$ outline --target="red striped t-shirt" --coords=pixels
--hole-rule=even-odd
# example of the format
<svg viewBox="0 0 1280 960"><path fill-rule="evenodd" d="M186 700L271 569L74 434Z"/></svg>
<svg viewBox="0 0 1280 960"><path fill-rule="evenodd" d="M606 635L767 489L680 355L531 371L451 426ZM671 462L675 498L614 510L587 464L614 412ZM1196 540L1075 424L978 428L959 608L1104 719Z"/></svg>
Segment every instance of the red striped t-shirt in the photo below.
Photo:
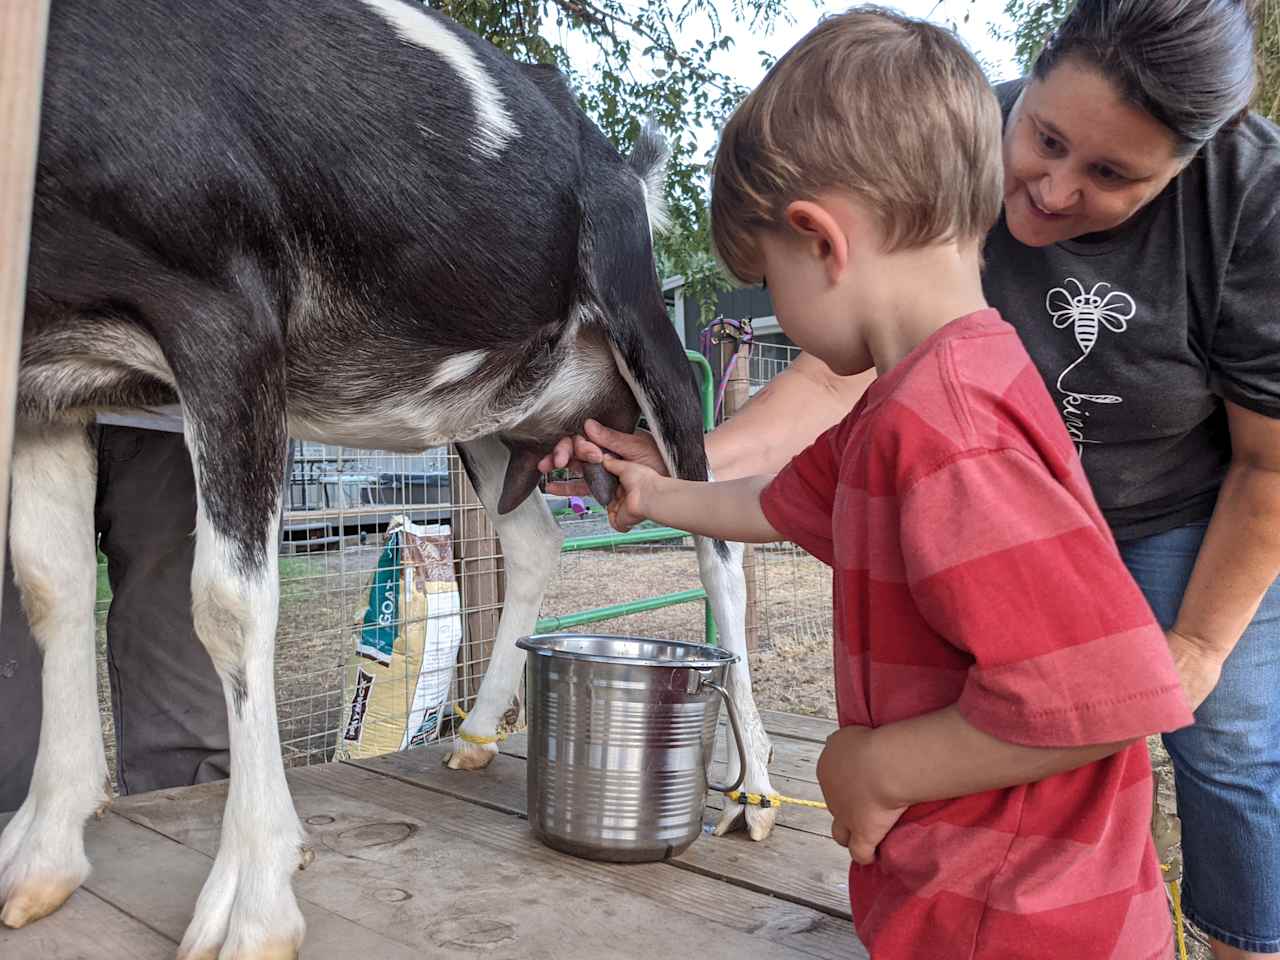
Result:
<svg viewBox="0 0 1280 960"><path fill-rule="evenodd" d="M1121 560L1049 393L1012 327L987 309L949 323L871 386L850 415L793 460L762 494L763 511L778 531L833 567L836 690L840 723L875 727L958 704L969 723L1002 740L1033 746L1070 747L1120 741L1178 728L1192 722L1162 631ZM1171 924L1150 833L1152 782L1146 747L1141 741L1105 760L1033 784L911 807L883 841L873 865L851 867L850 890L855 925L875 960L1054 960L1163 960L1171 954Z"/></svg>

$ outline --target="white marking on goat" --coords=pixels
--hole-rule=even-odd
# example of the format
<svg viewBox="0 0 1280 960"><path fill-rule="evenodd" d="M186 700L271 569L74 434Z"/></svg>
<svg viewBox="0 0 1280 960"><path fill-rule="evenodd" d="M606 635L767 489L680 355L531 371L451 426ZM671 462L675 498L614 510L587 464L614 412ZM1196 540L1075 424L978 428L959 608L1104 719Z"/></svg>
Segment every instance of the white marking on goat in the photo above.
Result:
<svg viewBox="0 0 1280 960"><path fill-rule="evenodd" d="M513 119L507 109L503 95L476 55L465 42L439 20L401 0L364 0L365 4L387 21L401 38L432 51L447 61L469 87L478 122L484 136L474 135L471 142L479 152L492 159L497 159L507 144L518 132Z"/></svg>
<svg viewBox="0 0 1280 960"><path fill-rule="evenodd" d="M105 802L106 765L98 709L93 608L97 579L93 529L96 461L83 423L67 421L36 428L18 423L12 463L11 543L14 572L33 632L43 655L42 677L43 707L37 756L27 797L0 837L0 916L7 925L20 925L53 910L88 876L90 869L83 845L83 822Z"/></svg>
<svg viewBox="0 0 1280 960"><path fill-rule="evenodd" d="M343 409L341 418L333 410L290 408L289 432L294 438L355 447L414 452L445 443L465 441L512 431L523 434L563 430L566 424L588 409L593 399L603 396L616 375L613 361L601 341L579 335L579 318L575 316L566 332L551 376L532 395L526 394L517 401L500 405L496 395L507 383L507 377L473 378L466 388L435 396L431 391L441 374L437 370L427 391L387 397L370 407ZM456 372L477 362L460 353Z"/></svg>
<svg viewBox="0 0 1280 960"><path fill-rule="evenodd" d="M672 454L661 427L661 422L655 415L655 409L649 397L639 386L620 352L611 341L609 347L617 369L637 400L642 412L671 476L676 476L675 466Z"/></svg>
<svg viewBox="0 0 1280 960"><path fill-rule="evenodd" d="M435 390L466 378L483 364L489 353L484 350L473 350L456 354L446 358L432 375L429 382L429 389Z"/></svg>
<svg viewBox="0 0 1280 960"><path fill-rule="evenodd" d="M95 339L92 349L94 359L98 361L104 357L113 359L132 370L143 373L170 386L175 386L174 375L157 341L149 334L133 325L112 323L95 327L93 333Z"/></svg>
<svg viewBox="0 0 1280 960"><path fill-rule="evenodd" d="M43 335L42 342L46 348L46 359L25 362L19 372L21 393L25 396L49 400L51 414L67 413L66 400L110 392L129 374L141 373L171 387L175 382L173 374L157 342L146 332L130 324L106 321L90 330L82 328Z"/></svg>
<svg viewBox="0 0 1280 960"><path fill-rule="evenodd" d="M650 228L651 242L654 236L665 233L670 225L670 216L664 190L666 163L661 163L654 166L645 177L638 177L641 188Z"/></svg>
<svg viewBox="0 0 1280 960"><path fill-rule="evenodd" d="M579 335L580 319L575 317L565 335L566 349L546 384L516 416L515 423L539 430L542 426L554 428L580 415L593 399L601 397L615 381L616 366L611 356L600 340Z"/></svg>
<svg viewBox="0 0 1280 960"><path fill-rule="evenodd" d="M299 439L359 448L414 453L450 442L466 440L502 431L516 422L511 414L491 413L493 394L502 381L495 379L443 399L430 396L428 391L387 397L368 407L338 411L326 408L290 409L288 425L290 436Z"/></svg>
<svg viewBox="0 0 1280 960"><path fill-rule="evenodd" d="M670 157L670 150L666 141L657 131L646 124L641 134L641 140L647 145L662 150L659 156L639 178L650 230L651 243L654 236L664 233L670 225L669 212L664 189L667 169Z"/></svg>

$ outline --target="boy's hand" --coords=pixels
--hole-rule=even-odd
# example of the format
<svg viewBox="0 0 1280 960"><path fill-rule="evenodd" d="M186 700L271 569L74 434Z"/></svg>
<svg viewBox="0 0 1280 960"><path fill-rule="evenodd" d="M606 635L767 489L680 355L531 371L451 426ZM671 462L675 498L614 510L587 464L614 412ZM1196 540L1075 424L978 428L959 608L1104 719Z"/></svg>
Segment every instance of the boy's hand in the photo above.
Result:
<svg viewBox="0 0 1280 960"><path fill-rule="evenodd" d="M656 487L661 483L662 477L650 467L642 464L605 456L602 462L605 469L618 478L620 485L614 499L607 507L611 525L620 532L626 532L642 521L651 517L651 511Z"/></svg>
<svg viewBox="0 0 1280 960"><path fill-rule="evenodd" d="M851 858L859 864L866 865L874 862L876 848L907 808L893 805L884 795L878 781L877 769L871 758L871 747L876 731L868 727L850 726L841 729L829 737L817 765L819 783L833 820L832 835L836 842L848 848Z"/></svg>

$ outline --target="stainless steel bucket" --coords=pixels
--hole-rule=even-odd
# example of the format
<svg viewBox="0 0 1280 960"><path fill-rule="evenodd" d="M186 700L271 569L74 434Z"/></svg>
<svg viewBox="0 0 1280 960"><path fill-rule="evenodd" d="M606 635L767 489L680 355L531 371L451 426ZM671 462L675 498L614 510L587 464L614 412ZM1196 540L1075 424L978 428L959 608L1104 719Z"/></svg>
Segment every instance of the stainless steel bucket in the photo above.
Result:
<svg viewBox="0 0 1280 960"><path fill-rule="evenodd" d="M623 637L554 634L522 638L517 645L527 650L528 814L535 835L550 847L588 859L635 862L666 859L684 851L701 833L707 787L728 792L739 787L743 774L731 785L709 784L707 773L712 757L721 699L725 702L733 735L743 756L737 712L724 686L727 670L739 657L714 646Z"/></svg>

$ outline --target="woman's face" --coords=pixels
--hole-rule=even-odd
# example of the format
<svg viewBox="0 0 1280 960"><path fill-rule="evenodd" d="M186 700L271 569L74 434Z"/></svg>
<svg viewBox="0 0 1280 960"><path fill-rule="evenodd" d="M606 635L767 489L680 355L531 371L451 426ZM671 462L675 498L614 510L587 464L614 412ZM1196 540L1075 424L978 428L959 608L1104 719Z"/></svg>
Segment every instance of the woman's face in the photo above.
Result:
<svg viewBox="0 0 1280 960"><path fill-rule="evenodd" d="M1068 60L1055 67L1043 81L1030 78L1009 118L1004 136L1005 210L1010 233L1023 244L1038 247L1120 226L1162 191L1187 162L1177 155L1177 141L1170 130L1145 111L1125 99L1100 72Z"/></svg>

